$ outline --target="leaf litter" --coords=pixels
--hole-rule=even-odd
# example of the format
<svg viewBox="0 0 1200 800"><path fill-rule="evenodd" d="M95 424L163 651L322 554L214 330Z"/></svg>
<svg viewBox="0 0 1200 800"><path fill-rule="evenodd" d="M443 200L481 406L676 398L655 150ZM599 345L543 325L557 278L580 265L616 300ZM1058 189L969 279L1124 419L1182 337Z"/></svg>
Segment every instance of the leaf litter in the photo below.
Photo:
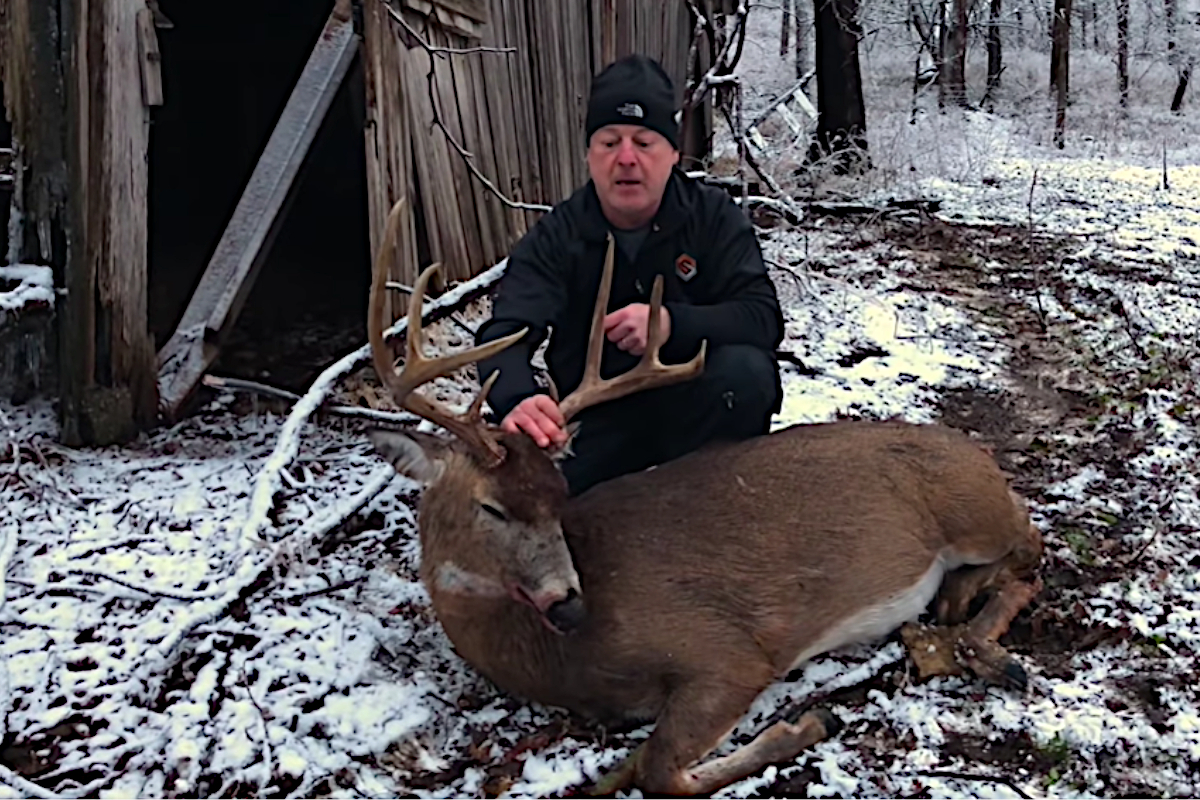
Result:
<svg viewBox="0 0 1200 800"><path fill-rule="evenodd" d="M846 725L841 734L784 764L725 788L720 795L1064 797L1197 793L1200 746L1197 674L1200 608L1196 329L1200 281L1194 208L1200 208L1200 175L1177 169L1169 191L1157 189L1142 168L1109 160L1002 153L979 180L925 179L920 188L943 201L937 217L895 216L866 224L829 220L767 230L763 247L786 312L785 401L775 426L847 416L939 421L970 429L992 448L1030 504L1047 543L1042 594L1006 639L1030 672L1030 691L1019 697L964 679L913 680L897 640L822 656L763 693L731 738L740 743L786 709L820 697ZM361 353L335 366L286 417L220 393L195 415L123 448L68 450L57 445L50 404L0 405L0 561L4 576L0 624L0 793L15 796L540 796L574 792L625 757L650 731L610 732L500 693L459 660L434 618L419 580L414 510L418 489L368 451L360 421L324 417L317 407L361 363ZM434 387L443 399L463 407L474 385L469 371ZM444 322L433 337L442 348L467 344Z"/></svg>

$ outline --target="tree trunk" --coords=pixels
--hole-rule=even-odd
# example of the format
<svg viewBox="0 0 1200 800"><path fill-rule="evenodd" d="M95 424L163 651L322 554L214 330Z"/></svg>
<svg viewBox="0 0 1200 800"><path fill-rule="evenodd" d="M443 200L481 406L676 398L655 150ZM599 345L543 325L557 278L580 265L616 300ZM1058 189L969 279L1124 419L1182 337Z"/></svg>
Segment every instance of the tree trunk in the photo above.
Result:
<svg viewBox="0 0 1200 800"><path fill-rule="evenodd" d="M807 46L810 24L807 12L807 7L804 0L798 0L795 5L794 16L796 28L795 35L795 72L797 79L801 78L806 70L809 59Z"/></svg>
<svg viewBox="0 0 1200 800"><path fill-rule="evenodd" d="M1077 10L1077 15L1079 19L1080 34L1079 39L1082 48L1086 48L1088 36L1088 19L1086 6Z"/></svg>
<svg viewBox="0 0 1200 800"><path fill-rule="evenodd" d="M786 58L789 53L790 36L792 28L792 0L783 0L782 11L781 37L780 42L780 54L781 58Z"/></svg>
<svg viewBox="0 0 1200 800"><path fill-rule="evenodd" d="M815 140L809 152L809 161L820 161L831 155L835 157L837 172L862 171L870 167L867 151L866 123L858 51L859 28L857 18L858 0L814 0L816 28L816 68L819 116Z"/></svg>
<svg viewBox="0 0 1200 800"><path fill-rule="evenodd" d="M945 65L945 88L947 101L961 107L967 107L966 76L966 60L969 0L951 0L953 17L950 21L946 43L947 51L943 58Z"/></svg>
<svg viewBox="0 0 1200 800"><path fill-rule="evenodd" d="M1065 131L1066 111L1069 95L1069 62L1070 20L1072 0L1055 0L1052 36L1052 85L1056 102L1054 144L1061 150L1065 145Z"/></svg>
<svg viewBox="0 0 1200 800"><path fill-rule="evenodd" d="M991 0L989 10L989 17L987 37L987 86L985 96L985 105L989 111L993 108L996 93L1000 85L1003 66L1002 61L1002 49L1001 26L1002 0Z"/></svg>
<svg viewBox="0 0 1200 800"><path fill-rule="evenodd" d="M1167 41L1166 45L1167 49L1167 58L1169 66L1176 67L1178 58L1177 49L1177 7L1176 0L1164 0L1165 17Z"/></svg>
<svg viewBox="0 0 1200 800"><path fill-rule="evenodd" d="M1172 113L1180 113L1185 94L1190 80L1190 76L1193 64L1189 63L1181 70L1176 90L1174 94L1171 109Z"/></svg>
<svg viewBox="0 0 1200 800"><path fill-rule="evenodd" d="M1121 108L1127 108L1129 96L1129 76L1128 65L1129 43L1129 19L1130 15L1129 0L1116 0L1117 22L1117 60L1120 103Z"/></svg>
<svg viewBox="0 0 1200 800"><path fill-rule="evenodd" d="M939 109L944 109L947 101L947 67L945 55L947 51L948 34L947 29L947 0L939 0L936 9L935 27L937 31L937 38L936 47L933 54L937 74L938 88L938 101Z"/></svg>

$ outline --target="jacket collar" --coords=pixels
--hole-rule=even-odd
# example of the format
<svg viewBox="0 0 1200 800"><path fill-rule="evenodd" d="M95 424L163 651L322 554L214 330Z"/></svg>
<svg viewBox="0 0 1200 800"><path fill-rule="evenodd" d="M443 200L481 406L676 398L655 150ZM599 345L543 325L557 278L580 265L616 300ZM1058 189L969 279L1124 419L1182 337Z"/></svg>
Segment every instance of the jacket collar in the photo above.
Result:
<svg viewBox="0 0 1200 800"><path fill-rule="evenodd" d="M652 223L652 231L669 234L683 225L692 212L689 188L692 180L676 167L669 178L661 205ZM579 231L584 239L593 242L605 240L611 227L603 212L593 181L589 180L586 185L579 190L582 209Z"/></svg>

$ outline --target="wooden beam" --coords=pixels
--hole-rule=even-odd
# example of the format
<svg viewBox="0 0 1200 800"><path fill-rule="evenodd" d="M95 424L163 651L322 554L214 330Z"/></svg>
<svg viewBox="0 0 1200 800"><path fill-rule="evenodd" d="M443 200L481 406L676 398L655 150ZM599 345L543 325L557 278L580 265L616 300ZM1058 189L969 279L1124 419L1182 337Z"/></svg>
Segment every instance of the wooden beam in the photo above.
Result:
<svg viewBox="0 0 1200 800"><path fill-rule="evenodd" d="M160 410L167 419L175 419L207 370L218 357L221 344L232 328L282 221L281 211L289 197L300 168L358 49L348 0L338 0L281 115L175 333L158 354Z"/></svg>

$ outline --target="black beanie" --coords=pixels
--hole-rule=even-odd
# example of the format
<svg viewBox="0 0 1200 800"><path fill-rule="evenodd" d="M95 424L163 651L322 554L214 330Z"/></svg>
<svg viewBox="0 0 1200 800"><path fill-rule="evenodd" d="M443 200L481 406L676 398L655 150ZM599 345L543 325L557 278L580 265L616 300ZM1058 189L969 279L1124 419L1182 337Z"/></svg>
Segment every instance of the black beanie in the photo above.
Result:
<svg viewBox="0 0 1200 800"><path fill-rule="evenodd" d="M603 126L615 124L639 125L660 133L677 149L677 137L678 127L675 120L675 95L672 81L657 61L642 55L629 55L612 63L593 78L585 123L586 140L590 142L591 136Z"/></svg>

